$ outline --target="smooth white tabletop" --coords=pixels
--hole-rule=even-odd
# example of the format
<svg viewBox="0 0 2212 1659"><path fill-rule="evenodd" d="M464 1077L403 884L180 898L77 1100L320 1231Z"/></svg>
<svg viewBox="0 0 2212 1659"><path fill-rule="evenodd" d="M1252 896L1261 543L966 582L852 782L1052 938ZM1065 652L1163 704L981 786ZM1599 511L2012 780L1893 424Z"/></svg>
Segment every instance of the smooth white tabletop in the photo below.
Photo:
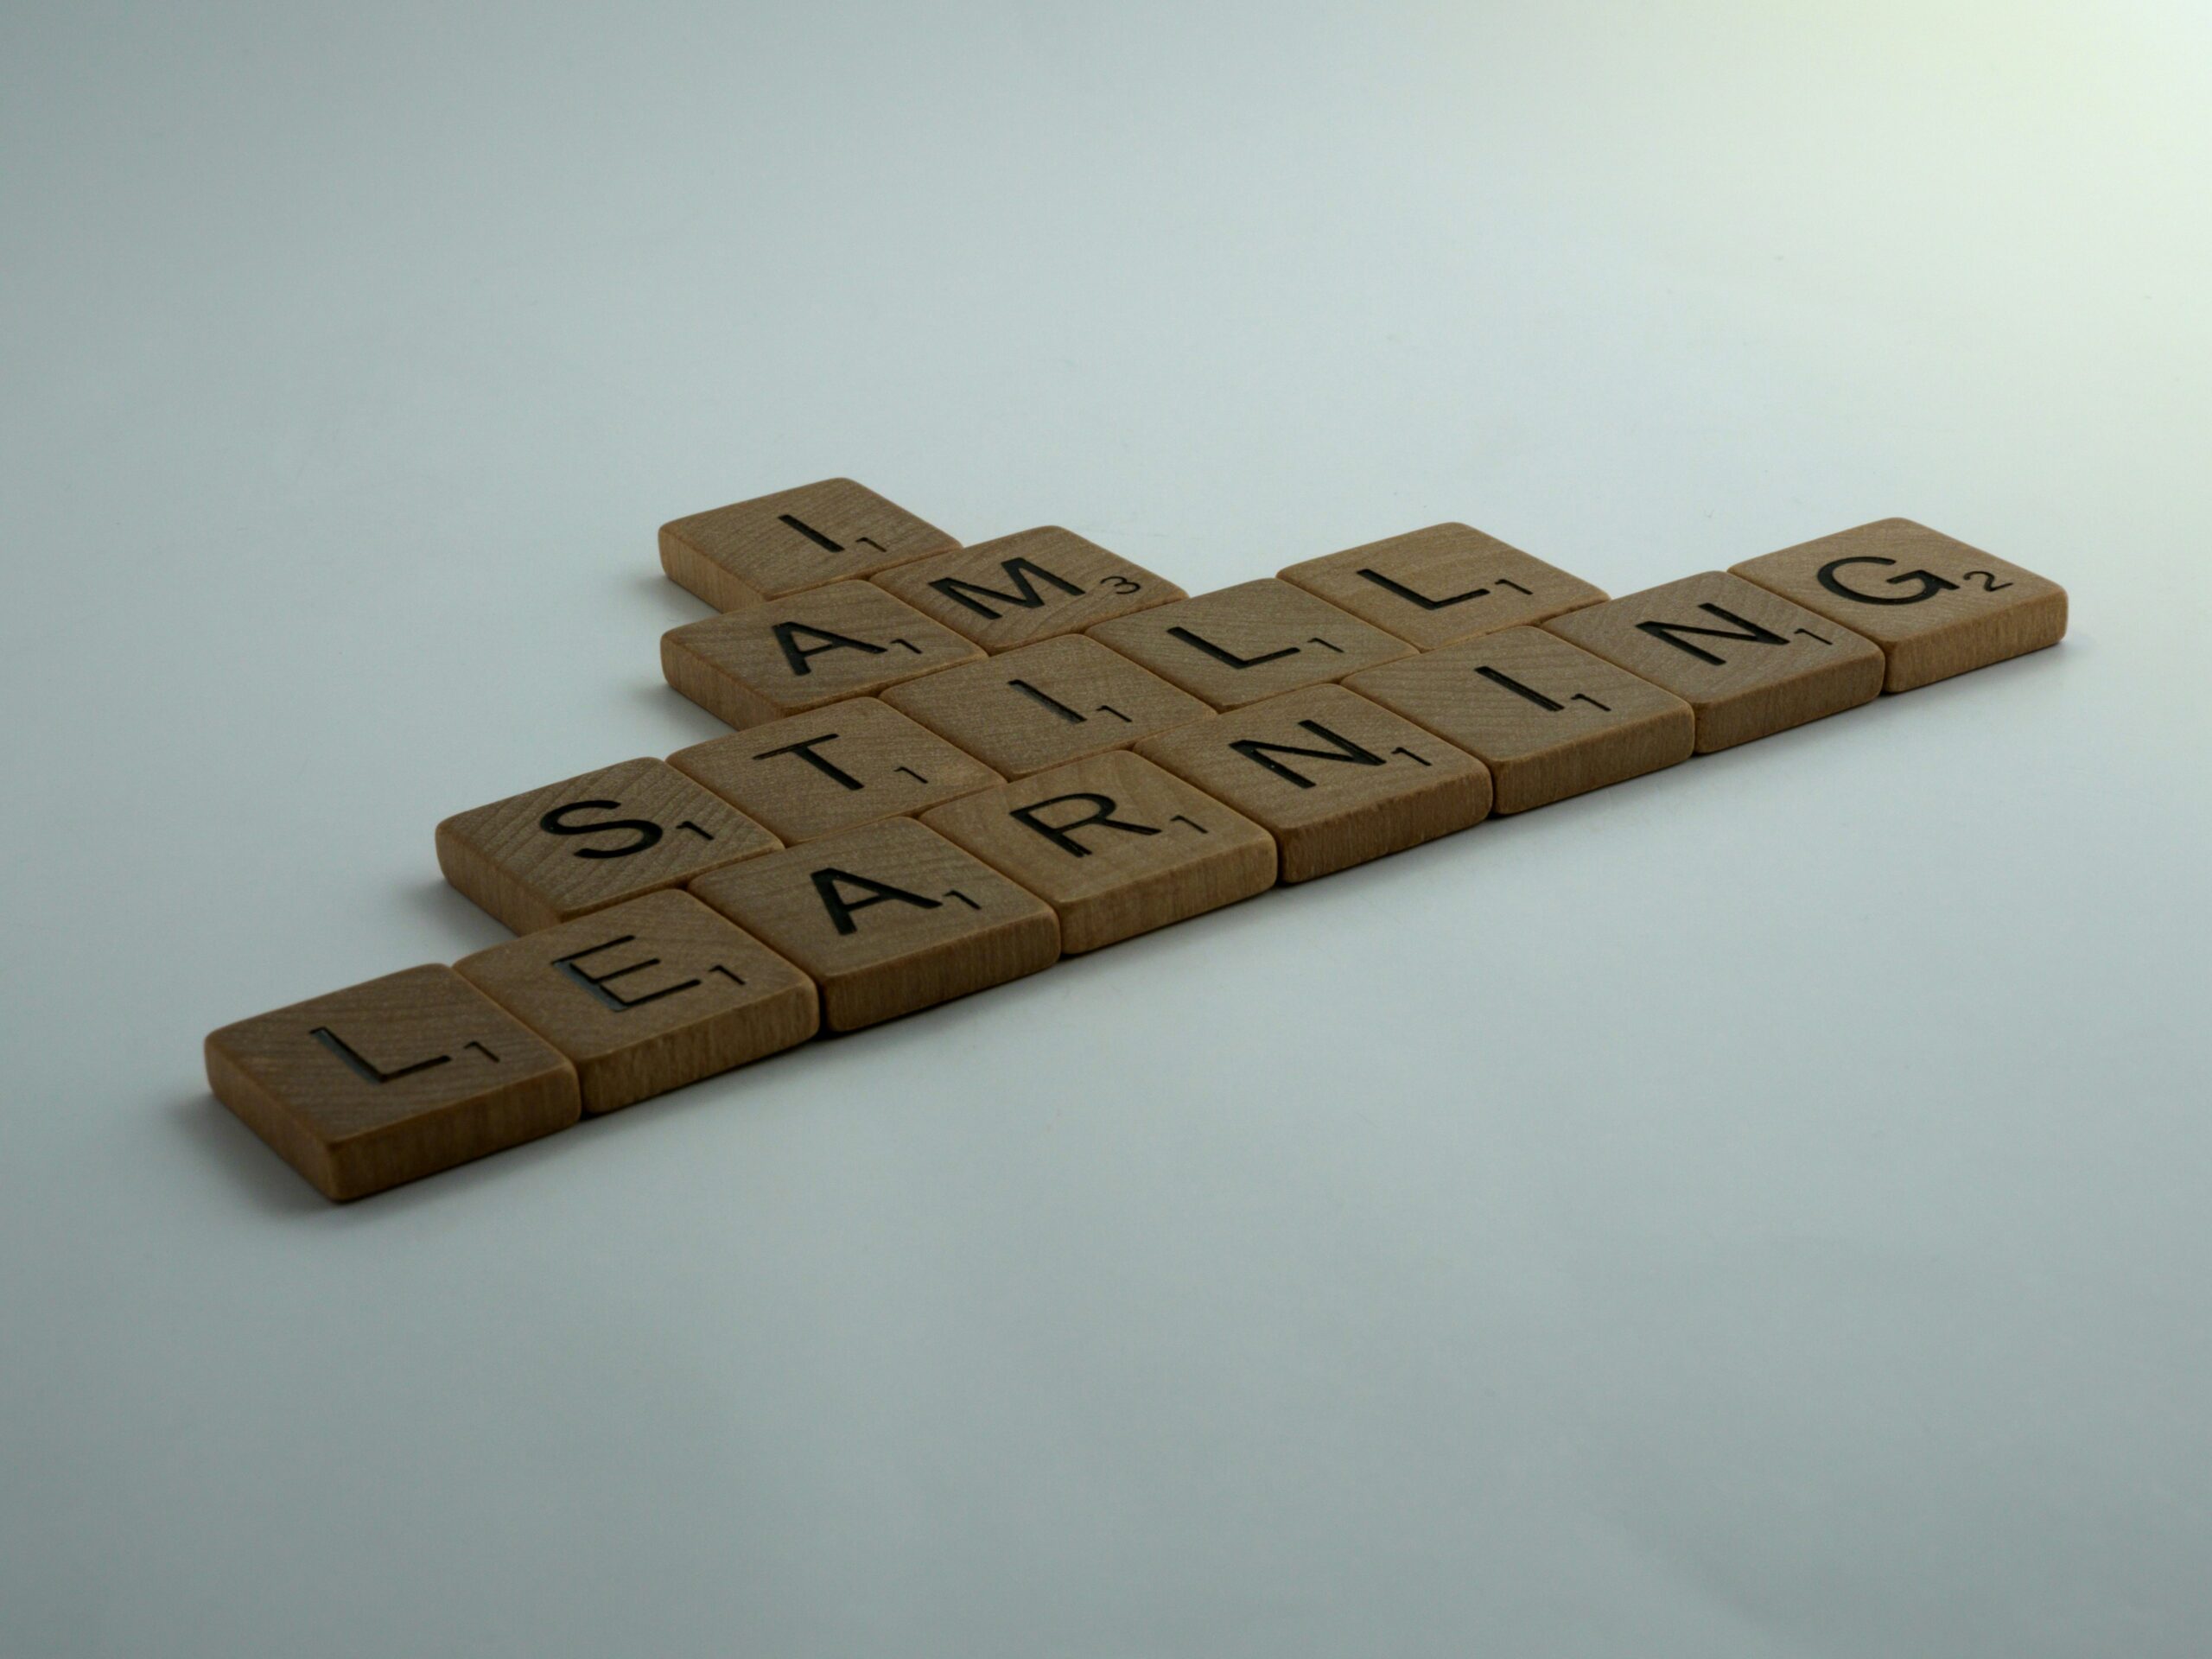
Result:
<svg viewBox="0 0 2212 1659"><path fill-rule="evenodd" d="M19 1656L2198 1656L2212 1645L2212 1071L2206 1064L2212 412L2212 22L2201 4L1739 6L545 8L11 5L0 26L0 510L5 512L5 1109L0 1109L0 1653ZM430 830L449 811L719 729L659 680L657 636L702 608L659 576L652 532L666 517L842 472L970 540L1062 522L1198 592L1437 519L1465 518L1621 594L1892 512L1918 518L2067 584L2074 633L2051 651L1175 927L951 1007L803 1051L353 1207L329 1207L208 1096L198 1045L215 1025L505 936L438 879Z"/></svg>

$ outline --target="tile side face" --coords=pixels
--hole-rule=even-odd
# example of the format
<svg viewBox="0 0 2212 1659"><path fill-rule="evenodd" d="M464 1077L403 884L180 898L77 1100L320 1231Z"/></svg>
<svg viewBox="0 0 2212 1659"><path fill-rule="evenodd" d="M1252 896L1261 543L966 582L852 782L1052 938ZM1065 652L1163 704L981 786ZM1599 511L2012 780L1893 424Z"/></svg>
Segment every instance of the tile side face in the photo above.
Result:
<svg viewBox="0 0 2212 1659"><path fill-rule="evenodd" d="M1871 639L1887 659L1884 690L1901 692L2056 644L2067 630L2068 601L2064 588L2024 569L1910 520L1891 518L1738 563L1732 573Z"/></svg>
<svg viewBox="0 0 2212 1659"><path fill-rule="evenodd" d="M810 975L821 987L823 1024L848 1032L1048 968L1059 954L1059 931L1052 909L1014 881L912 819L895 818L839 834L702 878L692 887L694 894Z"/></svg>
<svg viewBox="0 0 2212 1659"><path fill-rule="evenodd" d="M1262 825L1279 843L1281 881L1300 882L1414 846L1479 823L1491 806L1491 780L1484 766L1446 741L1339 685L1323 685L1283 695L1147 741L1137 752Z"/></svg>
<svg viewBox="0 0 2212 1659"><path fill-rule="evenodd" d="M1883 653L1871 641L1734 575L1705 573L1553 619L1544 628L1681 696L1695 711L1697 753L1710 753L1763 737L1869 702L1880 692L1884 677Z"/></svg>
<svg viewBox="0 0 2212 1659"><path fill-rule="evenodd" d="M454 971L556 1048L577 1070L585 1112L609 1112L791 1047L813 1035L818 1025L817 988L808 976L687 893L662 891L462 958Z"/></svg>
<svg viewBox="0 0 2212 1659"><path fill-rule="evenodd" d="M1366 671L1349 681L1350 687L1481 760L1491 771L1500 814L1522 811L1680 763L1694 753L1695 721L1691 707L1673 694L1541 628L1524 627L1501 631Z"/></svg>
<svg viewBox="0 0 2212 1659"><path fill-rule="evenodd" d="M1338 681L1351 674L1412 652L1407 643L1285 581L1262 578L1097 625L1089 635L1221 711L1308 685Z"/></svg>
<svg viewBox="0 0 2212 1659"><path fill-rule="evenodd" d="M875 698L852 698L689 747L669 756L669 764L758 821L788 844L795 844L894 816L908 816L1004 780L1000 774L945 740Z"/></svg>
<svg viewBox="0 0 2212 1659"><path fill-rule="evenodd" d="M1065 528L1046 525L899 566L873 579L905 602L995 653L1081 631L1096 624L1186 596L1180 588Z"/></svg>
<svg viewBox="0 0 2212 1659"><path fill-rule="evenodd" d="M226 1027L207 1037L204 1049L211 1088L219 1099L326 1196L337 1201L362 1197L556 1131L576 1122L581 1104L575 1072L559 1053L446 966L410 969Z"/></svg>
<svg viewBox="0 0 2212 1659"><path fill-rule="evenodd" d="M1066 635L891 688L884 700L1011 779L1111 749L1128 747L1147 737L1204 718L1211 712L1205 703L1092 639Z"/></svg>
<svg viewBox="0 0 2212 1659"><path fill-rule="evenodd" d="M663 671L672 687L735 728L747 728L852 697L874 695L898 683L982 657L981 648L867 582L837 583L677 627L663 636Z"/></svg>
<svg viewBox="0 0 2212 1659"><path fill-rule="evenodd" d="M1281 578L1425 651L1515 626L1531 624L1605 600L1604 590L1465 524L1446 523L1291 565L1279 573Z"/></svg>
<svg viewBox="0 0 2212 1659"><path fill-rule="evenodd" d="M1063 948L1069 954L1103 947L1258 893L1274 884L1277 868L1276 844L1262 828L1163 769L1127 752L1114 752L1057 768L931 810L924 822L1049 903L1058 915Z"/></svg>
<svg viewBox="0 0 2212 1659"><path fill-rule="evenodd" d="M705 871L773 850L782 843L765 829L661 760L646 757L578 776L454 816L438 825L435 840L440 866L453 886L518 933L530 931L683 882Z"/></svg>
<svg viewBox="0 0 2212 1659"><path fill-rule="evenodd" d="M664 569L671 578L721 611L729 611L836 582L855 579L957 546L944 531L849 478L827 480L672 520L662 527L658 538Z"/></svg>

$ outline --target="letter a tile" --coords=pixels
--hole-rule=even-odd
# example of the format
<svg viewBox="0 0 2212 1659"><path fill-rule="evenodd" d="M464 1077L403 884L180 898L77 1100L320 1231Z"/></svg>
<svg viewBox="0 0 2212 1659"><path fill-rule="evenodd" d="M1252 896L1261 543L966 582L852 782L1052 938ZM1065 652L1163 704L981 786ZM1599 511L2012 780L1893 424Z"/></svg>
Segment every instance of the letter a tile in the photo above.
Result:
<svg viewBox="0 0 2212 1659"><path fill-rule="evenodd" d="M1336 681L1363 669L1411 653L1406 642L1284 581L1264 578L1162 606L1094 626L1090 635L1219 709L1233 709L1307 685Z"/></svg>
<svg viewBox="0 0 2212 1659"><path fill-rule="evenodd" d="M671 764L765 825L788 844L795 844L894 816L907 816L1004 780L999 773L879 700L862 696L685 748L669 757Z"/></svg>
<svg viewBox="0 0 2212 1659"><path fill-rule="evenodd" d="M550 1043L576 1067L585 1112L606 1113L793 1046L815 1034L818 1020L816 987L807 976L685 892L653 893L472 955L455 963L455 971Z"/></svg>
<svg viewBox="0 0 2212 1659"><path fill-rule="evenodd" d="M663 671L671 686L734 727L749 728L852 696L874 695L896 683L983 656L980 647L868 582L848 581L686 625L666 632L662 642Z"/></svg>
<svg viewBox="0 0 2212 1659"><path fill-rule="evenodd" d="M1185 596L1181 588L1068 530L1047 525L900 566L874 577L877 585L994 652L1014 649Z"/></svg>
<svg viewBox="0 0 2212 1659"><path fill-rule="evenodd" d="M903 563L957 547L950 536L849 479L836 478L678 518L662 526L659 537L663 566L670 578L721 611L733 610L831 582L861 578Z"/></svg>
<svg viewBox="0 0 2212 1659"><path fill-rule="evenodd" d="M1492 787L1484 766L1452 745L1340 685L1323 685L1281 695L1147 741L1136 752L1262 824L1279 842L1282 882L1296 883L1417 845L1477 823L1489 811Z"/></svg>
<svg viewBox="0 0 2212 1659"><path fill-rule="evenodd" d="M634 760L456 815L436 827L438 862L452 885L517 932L527 932L685 881L708 870L773 850L782 844L772 834L659 759Z"/></svg>
<svg viewBox="0 0 2212 1659"><path fill-rule="evenodd" d="M1206 704L1090 639L1063 636L892 688L885 700L1012 779L1137 741L1170 728L1207 717Z"/></svg>
<svg viewBox="0 0 2212 1659"><path fill-rule="evenodd" d="M1067 954L1094 950L1251 896L1274 885L1277 864L1275 843L1259 825L1152 763L1124 751L1085 760L932 810L924 821L1050 903L1059 916L1062 947Z"/></svg>
<svg viewBox="0 0 2212 1659"><path fill-rule="evenodd" d="M430 965L407 969L223 1027L205 1039L209 1083L215 1096L329 1199L357 1198L556 1131L578 1121L580 1100L576 1074L563 1056L448 967Z"/></svg>
<svg viewBox="0 0 2212 1659"><path fill-rule="evenodd" d="M1888 518L1783 550L1732 566L1733 573L1875 641L1886 657L1885 691L1900 692L2054 645L2067 631L2068 600L2065 589L2043 577L1906 518Z"/></svg>
<svg viewBox="0 0 2212 1659"><path fill-rule="evenodd" d="M1007 878L913 820L894 817L702 877L692 893L808 973L820 984L823 1021L832 1030L852 1031L1048 968L1058 957L1058 929L1051 908Z"/></svg>
<svg viewBox="0 0 2212 1659"><path fill-rule="evenodd" d="M1518 625L1531 624L1605 600L1604 590L1465 524L1446 523L1287 567L1279 575L1425 651Z"/></svg>
<svg viewBox="0 0 2212 1659"><path fill-rule="evenodd" d="M1879 694L1885 672L1882 652L1871 641L1736 575L1714 570L1552 619L1546 629L1679 696L1695 711L1695 752L1710 753L1777 733L1866 702Z"/></svg>
<svg viewBox="0 0 2212 1659"><path fill-rule="evenodd" d="M1518 812L1680 763L1692 755L1696 722L1690 707L1675 695L1541 628L1518 627L1485 635L1363 672L1348 682L1351 688L1480 759L1491 771L1498 814Z"/></svg>

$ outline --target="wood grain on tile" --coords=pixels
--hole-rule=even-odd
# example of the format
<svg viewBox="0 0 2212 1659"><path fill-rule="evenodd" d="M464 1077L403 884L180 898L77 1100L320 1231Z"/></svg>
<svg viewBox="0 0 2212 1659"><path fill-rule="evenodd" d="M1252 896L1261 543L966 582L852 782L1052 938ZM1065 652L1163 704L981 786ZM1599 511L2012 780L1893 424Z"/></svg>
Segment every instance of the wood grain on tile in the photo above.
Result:
<svg viewBox="0 0 2212 1659"><path fill-rule="evenodd" d="M1096 623L1186 596L1180 588L1063 527L1046 525L899 566L875 575L875 582L923 613L996 653L1084 629Z"/></svg>
<svg viewBox="0 0 2212 1659"><path fill-rule="evenodd" d="M1155 765L1124 751L1090 758L931 810L923 821L1048 902L1059 916L1062 950L1069 954L1094 950L1251 896L1274 885L1277 859L1274 842L1262 827Z"/></svg>
<svg viewBox="0 0 2212 1659"><path fill-rule="evenodd" d="M876 699L860 696L693 746L669 756L669 763L764 825L787 844L796 844L893 816L912 816L929 807L1002 781L1001 776L950 742Z"/></svg>
<svg viewBox="0 0 2212 1659"><path fill-rule="evenodd" d="M893 817L704 876L691 892L811 976L820 986L823 1022L833 1030L851 1031L1048 968L1058 956L1058 928L1051 908L995 870L912 819Z"/></svg>
<svg viewBox="0 0 2212 1659"><path fill-rule="evenodd" d="M1300 882L1420 844L1478 823L1489 811L1492 788L1484 766L1445 741L1340 685L1329 684L1287 693L1171 732L1138 745L1136 752L1261 824L1279 843L1282 882Z"/></svg>
<svg viewBox="0 0 2212 1659"><path fill-rule="evenodd" d="M575 1071L558 1052L446 966L410 969L226 1027L205 1039L208 1081L216 1096L326 1196L336 1201L359 1198L554 1132L577 1122L581 1104Z"/></svg>
<svg viewBox="0 0 2212 1659"><path fill-rule="evenodd" d="M1886 658L1885 690L1904 691L2054 645L2064 635L2069 620L2066 590L2045 578L1909 519L1893 518L1871 523L1736 564L1732 572L1873 640Z"/></svg>
<svg viewBox="0 0 2212 1659"><path fill-rule="evenodd" d="M1066 635L893 687L884 700L1011 779L1135 742L1174 727L1204 718L1211 712L1205 703L1091 639Z"/></svg>
<svg viewBox="0 0 2212 1659"><path fill-rule="evenodd" d="M1768 735L1859 705L1879 695L1884 676L1884 655L1871 641L1734 575L1713 570L1549 620L1544 627L1683 698L1695 712L1697 753L1710 753Z"/></svg>
<svg viewBox="0 0 2212 1659"><path fill-rule="evenodd" d="M687 893L670 890L648 895L469 956L454 964L456 972L551 1044L576 1070L586 1113L608 1112L796 1046L815 1034L818 1022L817 990L810 977Z"/></svg>
<svg viewBox="0 0 2212 1659"><path fill-rule="evenodd" d="M1688 704L1669 692L1541 628L1517 626L1363 671L1347 683L1354 690L1480 759L1491 771L1498 814L1519 812L1681 762L1693 753L1696 721Z"/></svg>
<svg viewBox="0 0 2212 1659"><path fill-rule="evenodd" d="M1288 566L1280 576L1424 651L1519 625L1531 624L1605 600L1605 591L1479 531L1460 523L1446 523Z"/></svg>
<svg viewBox="0 0 2212 1659"><path fill-rule="evenodd" d="M672 580L723 612L836 582L858 578L957 546L952 537L849 479L835 478L678 518L662 526L658 538L664 569Z"/></svg>
<svg viewBox="0 0 2212 1659"><path fill-rule="evenodd" d="M677 627L662 638L662 664L669 684L734 727L749 728L853 696L875 694L893 684L983 656L980 647L868 582L846 581Z"/></svg>
<svg viewBox="0 0 2212 1659"><path fill-rule="evenodd" d="M658 759L642 757L453 816L436 827L436 850L441 867L450 884L518 933L529 931L678 884L705 871L776 849L779 839L721 798Z"/></svg>
<svg viewBox="0 0 2212 1659"><path fill-rule="evenodd" d="M1337 681L1361 669L1409 654L1411 646L1296 586L1277 579L1261 579L1156 607L1096 626L1090 635L1219 709L1233 709L1306 685Z"/></svg>

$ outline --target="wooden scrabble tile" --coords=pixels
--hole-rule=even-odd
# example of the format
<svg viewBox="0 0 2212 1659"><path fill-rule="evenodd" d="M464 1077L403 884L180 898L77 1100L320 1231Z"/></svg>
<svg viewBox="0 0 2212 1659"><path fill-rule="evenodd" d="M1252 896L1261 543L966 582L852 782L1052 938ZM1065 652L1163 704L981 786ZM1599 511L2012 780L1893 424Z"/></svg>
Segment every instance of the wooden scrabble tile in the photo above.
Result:
<svg viewBox="0 0 2212 1659"><path fill-rule="evenodd" d="M2065 590L2045 578L1908 519L1893 518L1863 525L1736 564L1732 572L1873 640L1886 658L1885 690L1901 692L2055 644L2067 631L2068 600Z"/></svg>
<svg viewBox="0 0 2212 1659"><path fill-rule="evenodd" d="M923 821L1048 902L1059 917L1061 947L1067 955L1094 950L1256 894L1274 883L1277 858L1274 842L1261 827L1153 763L1125 752L1103 753L931 810Z"/></svg>
<svg viewBox="0 0 2212 1659"><path fill-rule="evenodd" d="M817 988L808 976L687 893L670 890L648 895L464 957L454 970L550 1043L575 1067L586 1113L606 1113L798 1045L815 1034L818 1022Z"/></svg>
<svg viewBox="0 0 2212 1659"><path fill-rule="evenodd" d="M983 656L978 646L868 582L842 582L677 627L662 638L664 674L673 688L734 727L749 728L852 696L875 694L893 684Z"/></svg>
<svg viewBox="0 0 2212 1659"><path fill-rule="evenodd" d="M1205 704L1091 639L1066 635L894 687L884 700L983 760L1009 779L1121 747L1210 715Z"/></svg>
<svg viewBox="0 0 2212 1659"><path fill-rule="evenodd" d="M1481 820L1491 808L1491 782L1483 765L1443 740L1338 684L1287 693L1147 741L1135 751L1261 824L1279 843L1281 881L1289 884L1320 876L1467 828Z"/></svg>
<svg viewBox="0 0 2212 1659"><path fill-rule="evenodd" d="M1105 620L1187 596L1180 588L1064 528L1046 525L899 566L874 576L875 582L922 612L995 653L1075 632Z"/></svg>
<svg viewBox="0 0 2212 1659"><path fill-rule="evenodd" d="M1549 620L1544 627L1683 698L1695 712L1695 752L1710 753L1864 703L1879 694L1884 670L1882 652L1871 641L1735 575L1713 570Z"/></svg>
<svg viewBox="0 0 2212 1659"><path fill-rule="evenodd" d="M950 536L849 479L835 478L675 519L660 528L659 541L663 567L671 579L720 610L729 611L836 582L859 578L959 545Z"/></svg>
<svg viewBox="0 0 2212 1659"><path fill-rule="evenodd" d="M1001 775L877 699L861 696L693 746L670 756L671 765L735 805L791 845L893 816L912 816L926 808L1002 781Z"/></svg>
<svg viewBox="0 0 2212 1659"><path fill-rule="evenodd" d="M1530 624L1605 600L1605 591L1479 531L1460 523L1446 523L1288 566L1279 576L1425 651L1518 625Z"/></svg>
<svg viewBox="0 0 2212 1659"><path fill-rule="evenodd" d="M577 1074L558 1052L445 965L411 968L224 1027L206 1039L205 1058L211 1089L224 1103L328 1198L344 1201L367 1195L575 1124L581 1112Z"/></svg>
<svg viewBox="0 0 2212 1659"><path fill-rule="evenodd" d="M851 1031L1048 968L1059 955L1058 928L1051 908L1015 883L912 819L893 817L706 875L692 885L692 893L810 974L820 985L823 1022L833 1030Z"/></svg>
<svg viewBox="0 0 2212 1659"><path fill-rule="evenodd" d="M781 844L772 835L663 760L649 758L629 760L451 817L436 827L437 860L449 883L518 932L527 932L688 880L709 869L772 851Z"/></svg>
<svg viewBox="0 0 2212 1659"><path fill-rule="evenodd" d="M1541 628L1517 626L1363 671L1347 682L1351 688L1478 757L1490 769L1500 815L1524 810L1688 760L1694 750L1695 720L1682 699Z"/></svg>
<svg viewBox="0 0 2212 1659"><path fill-rule="evenodd" d="M1281 580L1262 578L1096 625L1090 635L1220 709L1233 709L1306 685L1335 681L1359 670L1409 654L1411 648L1402 640Z"/></svg>

